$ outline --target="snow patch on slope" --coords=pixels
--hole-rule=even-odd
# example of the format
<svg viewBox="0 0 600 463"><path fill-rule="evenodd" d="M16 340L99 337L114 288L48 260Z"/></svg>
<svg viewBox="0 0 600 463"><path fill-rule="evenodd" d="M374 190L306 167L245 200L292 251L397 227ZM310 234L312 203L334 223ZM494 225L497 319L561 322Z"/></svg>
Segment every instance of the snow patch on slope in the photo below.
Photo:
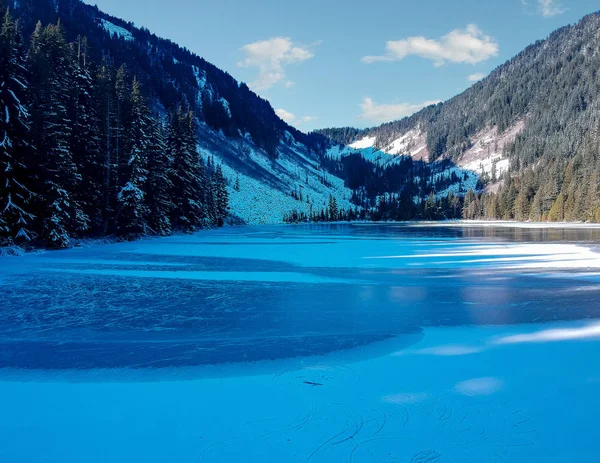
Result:
<svg viewBox="0 0 600 463"><path fill-rule="evenodd" d="M318 212L328 207L330 194L335 197L340 208L345 209L356 207L349 201L353 192L345 187L343 180L320 169L318 160L315 155L309 154L304 146L296 141L291 134L287 134L285 143L280 144L279 157L274 161L247 139L233 141L208 129L202 132L204 139L199 146L199 151L203 157L213 156L216 163L221 164L223 172L228 181L229 203L231 212L248 224L275 224L282 223L285 215L293 211L303 212L308 215L311 211ZM299 199L300 195L302 200L292 197L293 192Z"/></svg>
<svg viewBox="0 0 600 463"><path fill-rule="evenodd" d="M429 152L427 146L427 134L418 128L410 130L391 142L388 146L383 149L384 152L391 155L403 155L410 156L416 160L429 160Z"/></svg>
<svg viewBox="0 0 600 463"><path fill-rule="evenodd" d="M219 100L226 112L229 118L233 117L232 116L229 103L226 99L221 97Z"/></svg>
<svg viewBox="0 0 600 463"><path fill-rule="evenodd" d="M365 159L379 165L384 166L394 164L400 162L403 158L400 156L395 156L388 154L381 150L377 149L369 139L365 139L348 146L343 146L337 145L329 149L327 153L328 157L335 159L337 159L354 154L360 154Z"/></svg>
<svg viewBox="0 0 600 463"><path fill-rule="evenodd" d="M101 23L103 28L112 36L116 35L117 36L122 38L128 41L133 41L134 39L133 35L127 30L122 27L116 25L104 19L101 19Z"/></svg>
<svg viewBox="0 0 600 463"><path fill-rule="evenodd" d="M362 139L357 141L352 144L349 145L349 147L356 150L360 150L369 148L373 148L375 146L376 138L377 137L366 137Z"/></svg>
<svg viewBox="0 0 600 463"><path fill-rule="evenodd" d="M510 168L510 161L504 155L505 148L514 141L516 137L525 127L525 121L522 119L499 135L497 127L488 128L481 131L471 138L472 147L459 157L457 164L464 169L473 171L481 175L492 175L495 166L496 177L501 177Z"/></svg>
<svg viewBox="0 0 600 463"><path fill-rule="evenodd" d="M384 146L379 146L376 137L371 136L367 136L349 145L349 148L361 151L371 150L371 153L378 152L389 155L393 155L410 156L417 160L425 160L429 159L429 152L427 148L427 134L419 128L413 128Z"/></svg>

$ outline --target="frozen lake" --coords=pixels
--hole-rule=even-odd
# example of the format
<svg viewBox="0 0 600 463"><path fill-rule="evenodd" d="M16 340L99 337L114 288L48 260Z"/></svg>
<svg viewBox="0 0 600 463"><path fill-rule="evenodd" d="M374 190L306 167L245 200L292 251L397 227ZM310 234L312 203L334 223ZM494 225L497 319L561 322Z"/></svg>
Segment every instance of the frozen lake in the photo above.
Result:
<svg viewBox="0 0 600 463"><path fill-rule="evenodd" d="M598 462L600 430L596 421L600 405L600 228L522 227L447 225L351 225L230 228L187 236L105 245L0 260L0 462L225 462L264 461L457 463L462 462Z"/></svg>

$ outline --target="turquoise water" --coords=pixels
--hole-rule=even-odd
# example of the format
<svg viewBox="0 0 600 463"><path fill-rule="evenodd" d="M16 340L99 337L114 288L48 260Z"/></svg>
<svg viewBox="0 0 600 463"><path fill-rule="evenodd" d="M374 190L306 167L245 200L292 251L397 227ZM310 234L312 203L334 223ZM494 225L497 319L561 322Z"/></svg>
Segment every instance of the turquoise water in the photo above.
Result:
<svg viewBox="0 0 600 463"><path fill-rule="evenodd" d="M335 225L329 226L232 228L193 235L82 248L2 260L0 268L0 417L1 461L432 461L594 461L598 432L593 424L600 373L595 361L600 349L600 256L593 249L600 240L600 230L495 228L491 227Z"/></svg>

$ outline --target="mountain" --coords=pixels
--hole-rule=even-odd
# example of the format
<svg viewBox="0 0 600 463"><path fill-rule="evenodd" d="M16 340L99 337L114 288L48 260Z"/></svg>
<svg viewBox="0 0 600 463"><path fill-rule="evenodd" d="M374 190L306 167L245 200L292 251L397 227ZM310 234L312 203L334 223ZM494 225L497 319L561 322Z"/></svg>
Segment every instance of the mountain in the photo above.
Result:
<svg viewBox="0 0 600 463"><path fill-rule="evenodd" d="M401 120L365 130L346 127L304 134L281 120L270 105L247 86L190 51L78 0L0 0L0 11L7 11L0 32L0 209L0 244L30 244L54 247L68 247L73 239L111 235L125 239L219 226L226 222L254 224L309 221L486 218L528 220L600 220L600 14L592 14L532 45L460 95Z"/></svg>
<svg viewBox="0 0 600 463"><path fill-rule="evenodd" d="M426 162L449 161L463 171L473 172L483 179L486 195L477 197L470 195L465 210L465 217L528 220L569 220L600 221L600 33L600 13L594 13L583 18L579 23L556 30L545 40L537 42L495 70L486 78L447 102L428 107L410 117L365 130L350 128L325 129L317 132L346 147L346 152L356 150L371 158L376 154L378 162L390 163L389 156L405 155Z"/></svg>
<svg viewBox="0 0 600 463"><path fill-rule="evenodd" d="M129 237L216 225L228 220L244 223L279 223L291 212L305 216L324 214L333 199L340 210L352 209L349 199L353 192L344 187L342 180L322 170L320 158L329 142L319 134L304 134L278 118L270 104L225 72L186 49L78 0L0 0L0 10L7 11L1 38L2 46L0 102L6 116L0 123L5 136L0 153L0 242L30 242L59 247L67 246L72 238L112 234Z"/></svg>

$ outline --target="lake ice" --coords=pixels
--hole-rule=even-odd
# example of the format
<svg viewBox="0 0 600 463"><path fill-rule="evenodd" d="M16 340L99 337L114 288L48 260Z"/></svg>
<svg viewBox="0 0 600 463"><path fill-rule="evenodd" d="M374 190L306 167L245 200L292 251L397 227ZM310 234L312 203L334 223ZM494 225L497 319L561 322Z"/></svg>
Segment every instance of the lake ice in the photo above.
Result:
<svg viewBox="0 0 600 463"><path fill-rule="evenodd" d="M599 432L595 417L600 411L600 273L600 229L426 225L317 225L292 227L241 227L168 238L88 247L0 260L0 462L155 462L328 461L469 462L597 462Z"/></svg>

